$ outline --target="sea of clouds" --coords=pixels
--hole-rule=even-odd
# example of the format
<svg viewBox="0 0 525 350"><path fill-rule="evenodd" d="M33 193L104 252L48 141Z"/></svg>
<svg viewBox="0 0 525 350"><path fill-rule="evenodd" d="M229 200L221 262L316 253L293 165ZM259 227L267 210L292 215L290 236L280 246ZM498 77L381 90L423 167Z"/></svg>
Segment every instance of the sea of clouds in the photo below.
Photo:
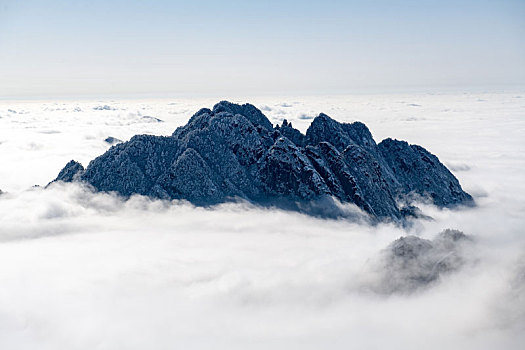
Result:
<svg viewBox="0 0 525 350"><path fill-rule="evenodd" d="M415 220L408 229L389 224L370 225L342 220L323 220L292 212L261 208L245 203L229 203L210 208L198 208L184 202L168 202L136 196L126 201L112 194L96 193L79 184L56 184L43 188L71 158L86 164L111 146L105 140L109 135L124 141L139 133L169 135L201 107L210 107L218 100L208 99L69 101L0 101L0 260L0 348L9 349L113 349L263 348L346 349L351 348L516 349L525 343L525 121L525 93L443 94L253 98L248 101L258 106L274 124L286 119L303 132L318 113L323 112L340 121L362 121L368 125L377 142L388 136L424 146L449 167L478 204L476 208L443 211L428 205L420 207L434 220ZM394 239L411 234L430 240L446 228L459 229L473 239L461 252L462 267L421 288L381 289L381 257Z"/></svg>

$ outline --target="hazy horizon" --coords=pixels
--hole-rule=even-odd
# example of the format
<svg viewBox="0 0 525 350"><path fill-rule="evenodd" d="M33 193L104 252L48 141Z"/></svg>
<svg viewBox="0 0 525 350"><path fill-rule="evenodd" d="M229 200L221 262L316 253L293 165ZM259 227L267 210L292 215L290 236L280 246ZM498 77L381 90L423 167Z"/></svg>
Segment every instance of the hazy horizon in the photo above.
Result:
<svg viewBox="0 0 525 350"><path fill-rule="evenodd" d="M351 1L303 2L293 0L261 3L249 1L203 1L191 2L156 0L145 3L138 1L23 1L4 0L0 5L0 99L43 98L85 96L180 96L296 94L328 94L423 91L429 90L511 88L525 85L525 48L521 41L525 34L525 3L518 1L381 1L368 4Z"/></svg>
<svg viewBox="0 0 525 350"><path fill-rule="evenodd" d="M230 101L237 101L237 103L251 103L252 99L267 98L285 98L283 99L311 97L377 96L430 95L481 94L523 94L525 91L525 85L509 85L507 86L481 86L475 87L471 86L451 87L420 87L392 89L383 88L328 92L313 91L307 92L293 91L289 93L274 92L246 93L236 92L238 93L222 93L218 92L202 93L191 92L157 93L151 92L147 93L95 94L78 94L48 95L0 96L0 101L5 102L25 102L39 101L43 102L80 101L144 101L161 100L184 99L212 99L217 102L225 100Z"/></svg>

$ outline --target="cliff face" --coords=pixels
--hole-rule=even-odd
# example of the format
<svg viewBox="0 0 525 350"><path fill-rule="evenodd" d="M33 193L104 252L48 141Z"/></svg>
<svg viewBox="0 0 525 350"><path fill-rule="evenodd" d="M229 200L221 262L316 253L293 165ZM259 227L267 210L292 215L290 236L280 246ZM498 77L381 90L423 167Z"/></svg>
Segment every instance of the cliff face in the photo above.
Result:
<svg viewBox="0 0 525 350"><path fill-rule="evenodd" d="M112 147L106 153L91 161L86 169L72 160L60 173L55 181L84 181L101 191L115 191L124 196L138 194L167 199L184 199L198 205L216 204L237 197L256 203L288 206L308 212L308 203L324 203L323 215L338 216L337 203L333 201L333 215L325 205L335 198L344 203L354 203L373 218L399 221L404 216L397 203L408 202L413 194L428 198L437 206L448 207L473 204L472 197L463 191L458 181L438 159L422 147L388 139L377 145L367 127L359 121L351 124L340 123L323 114L314 119L305 136L285 121L283 125L274 127L261 111L249 104L239 105L223 101L214 106L213 110L200 109L185 126L177 128L171 137L139 135Z"/></svg>

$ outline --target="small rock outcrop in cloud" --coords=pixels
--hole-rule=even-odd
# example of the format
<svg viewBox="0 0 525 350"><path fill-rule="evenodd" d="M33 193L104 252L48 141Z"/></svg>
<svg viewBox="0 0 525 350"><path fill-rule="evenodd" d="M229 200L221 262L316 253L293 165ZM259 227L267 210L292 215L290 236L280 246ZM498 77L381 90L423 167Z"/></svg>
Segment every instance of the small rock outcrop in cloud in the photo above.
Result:
<svg viewBox="0 0 525 350"><path fill-rule="evenodd" d="M151 123L160 123L164 122L164 121L158 118L150 116L142 116L141 119L146 122Z"/></svg>
<svg viewBox="0 0 525 350"><path fill-rule="evenodd" d="M462 253L465 244L471 243L472 239L458 230L447 229L440 233L432 240L423 239L416 236L408 236L397 239L384 250L376 263L375 271L379 276L372 284L372 289L377 292L389 294L398 292L405 293L414 291L437 281L442 275L459 269L465 262Z"/></svg>
<svg viewBox="0 0 525 350"><path fill-rule="evenodd" d="M108 105L99 105L101 106L97 106L93 107L93 110L106 111L115 110L117 109Z"/></svg>
<svg viewBox="0 0 525 350"><path fill-rule="evenodd" d="M195 113L186 125L178 128L170 137L138 135L126 142L115 145L105 153L92 161L84 171L78 163L68 163L56 179L63 181L83 181L102 191L114 191L124 196L138 194L167 199L184 199L198 205L210 205L238 198L261 204L280 205L312 214L307 208L320 207L311 203L322 203L322 216L341 216L341 203L353 203L373 219L403 221L404 213L397 203L408 203L414 194L428 199L437 206L448 207L473 204L472 196L463 191L458 181L438 159L422 147L391 139L376 144L368 128L362 123L339 123L323 113L315 118L304 135L286 121L275 128L260 110L249 104L239 105L224 101L215 105L212 110L204 108Z"/></svg>
<svg viewBox="0 0 525 350"><path fill-rule="evenodd" d="M119 139L111 136L108 136L104 141L109 144L112 145L117 144L122 142L123 141Z"/></svg>

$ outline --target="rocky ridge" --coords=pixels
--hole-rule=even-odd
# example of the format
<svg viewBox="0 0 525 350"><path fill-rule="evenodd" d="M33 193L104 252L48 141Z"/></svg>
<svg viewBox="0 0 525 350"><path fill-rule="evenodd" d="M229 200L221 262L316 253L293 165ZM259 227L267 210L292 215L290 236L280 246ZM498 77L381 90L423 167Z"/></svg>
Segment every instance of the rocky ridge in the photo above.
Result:
<svg viewBox="0 0 525 350"><path fill-rule="evenodd" d="M353 203L372 219L402 221L405 216L413 214L410 203L414 196L425 199L440 207L452 207L462 205L473 205L473 198L462 189L457 179L436 157L422 147L389 138L377 144L366 126L362 122L340 123L322 113L313 120L305 135L286 121L274 127L265 115L252 104L239 105L222 100L211 109L203 108L193 115L187 124L176 129L171 136L136 135L126 142L114 145L107 152L90 162L86 169L76 161L69 162L60 172L55 181L82 181L101 191L114 191L124 196L139 194L164 199L183 199L198 205L211 205L240 198L257 204L278 206L326 217L346 216L341 203Z"/></svg>

